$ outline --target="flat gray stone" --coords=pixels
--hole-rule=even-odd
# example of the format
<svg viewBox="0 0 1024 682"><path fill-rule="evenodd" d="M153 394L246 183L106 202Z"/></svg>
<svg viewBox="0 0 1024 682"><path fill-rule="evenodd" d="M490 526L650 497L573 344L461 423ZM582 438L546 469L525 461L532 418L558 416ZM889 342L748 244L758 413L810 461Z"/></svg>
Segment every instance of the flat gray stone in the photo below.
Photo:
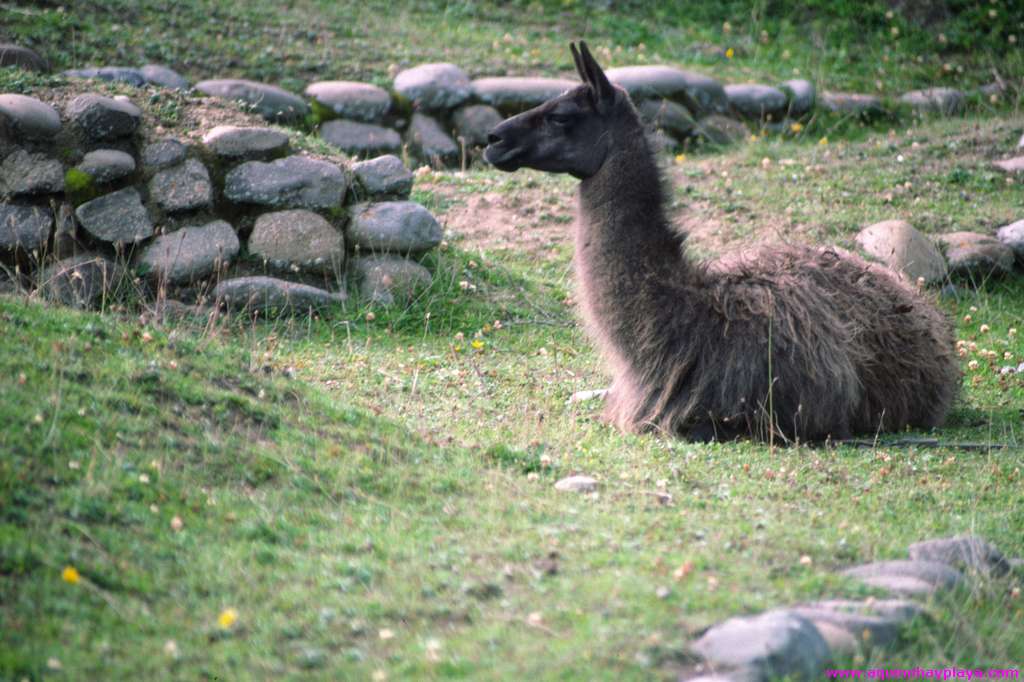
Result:
<svg viewBox="0 0 1024 682"><path fill-rule="evenodd" d="M418 292L430 286L432 278L430 271L420 264L402 257L392 256L369 256L352 259L350 266L359 285L360 293L362 297L372 303L382 305L391 305L397 302L406 303L410 302Z"/></svg>
<svg viewBox="0 0 1024 682"><path fill-rule="evenodd" d="M867 255L883 263L893 270L903 273L910 282L917 282L920 277L929 284L943 281L947 275L947 264L941 253L934 243L907 222L900 220L888 220L868 226L860 231L855 238L856 242Z"/></svg>
<svg viewBox="0 0 1024 682"><path fill-rule="evenodd" d="M823 92L818 101L823 107L834 113L854 115L863 118L872 118L886 114L885 109L880 98L866 94L835 92Z"/></svg>
<svg viewBox="0 0 1024 682"><path fill-rule="evenodd" d="M172 138L167 138L147 144L143 149L141 156L143 166L152 170L165 168L176 165L184 161L187 155L187 146L179 140Z"/></svg>
<svg viewBox="0 0 1024 682"><path fill-rule="evenodd" d="M442 239L442 229L434 217L419 203L408 201L391 201L378 203L362 203L352 206L348 236L354 246L364 251L372 253L385 252L405 254L410 253L420 253L436 247Z"/></svg>
<svg viewBox="0 0 1024 682"><path fill-rule="evenodd" d="M262 214L258 217L248 242L248 250L252 256L262 259L275 269L294 272L303 271L334 273L340 272L345 256L345 244L342 232L317 213L302 208Z"/></svg>
<svg viewBox="0 0 1024 682"><path fill-rule="evenodd" d="M453 167L459 165L460 149L456 143L435 118L417 112L413 114L407 133L407 139L414 154L435 167Z"/></svg>
<svg viewBox="0 0 1024 682"><path fill-rule="evenodd" d="M963 583L963 576L946 564L933 561L890 560L867 564L844 570L841 574L859 580L865 584L899 594L926 594L951 589Z"/></svg>
<svg viewBox="0 0 1024 682"><path fill-rule="evenodd" d="M904 600L870 600L861 602L848 600L828 600L784 609L808 619L815 623L825 622L845 630L853 636L860 647L886 647L897 640L904 625L917 616L924 614L924 609L912 602Z"/></svg>
<svg viewBox="0 0 1024 682"><path fill-rule="evenodd" d="M1024 156L1020 156L1012 158L993 162L994 167L1007 173L1019 173L1024 171Z"/></svg>
<svg viewBox="0 0 1024 682"><path fill-rule="evenodd" d="M966 106L966 97L963 92L952 88L942 87L934 87L925 89L907 92L900 97L900 101L908 105L919 113L934 114L949 116L959 115L965 112Z"/></svg>
<svg viewBox="0 0 1024 682"><path fill-rule="evenodd" d="M84 230L97 239L117 244L133 243L152 236L154 230L138 191L133 187L128 187L82 204L76 209L75 214Z"/></svg>
<svg viewBox="0 0 1024 682"><path fill-rule="evenodd" d="M391 108L391 95L381 87L366 83L347 81L321 81L310 84L305 91L305 95L337 116L343 118L362 122L375 123L381 121Z"/></svg>
<svg viewBox="0 0 1024 682"><path fill-rule="evenodd" d="M43 298L68 306L85 309L100 308L115 295L118 289L124 285L125 275L123 268L103 256L92 254L83 254L59 261L45 268L40 274L38 292Z"/></svg>
<svg viewBox="0 0 1024 682"><path fill-rule="evenodd" d="M142 111L132 103L94 94L84 94L75 98L67 105L65 113L69 120L76 124L91 140L111 140L130 135L135 132L142 120Z"/></svg>
<svg viewBox="0 0 1024 682"><path fill-rule="evenodd" d="M369 160L355 163L351 168L363 192L362 197L371 198L391 197L405 199L409 198L414 182L414 176L404 165L399 157L392 155L385 155Z"/></svg>
<svg viewBox="0 0 1024 682"><path fill-rule="evenodd" d="M26 47L8 43L0 43L0 67L5 67L12 66L28 70L36 71L45 73L49 71L49 66L46 60L35 51Z"/></svg>
<svg viewBox="0 0 1024 682"><path fill-rule="evenodd" d="M495 108L506 116L517 114L537 106L581 84L577 81L559 78L523 77L488 77L474 80L472 86L476 98L485 104Z"/></svg>
<svg viewBox="0 0 1024 682"><path fill-rule="evenodd" d="M1013 250L994 237L965 231L935 236L936 240L943 248L951 274L979 279L996 274L1007 274L1012 271L1015 259Z"/></svg>
<svg viewBox="0 0 1024 682"><path fill-rule="evenodd" d="M88 174L98 183L108 183L128 176L135 172L136 166L134 158L129 154L120 150L108 149L99 149L87 153L76 168Z"/></svg>
<svg viewBox="0 0 1024 682"><path fill-rule="evenodd" d="M761 120L767 119L778 120L784 115L787 107L787 98L784 92L779 89L767 85L757 84L731 84L724 87L731 108L741 116L748 119Z"/></svg>
<svg viewBox="0 0 1024 682"><path fill-rule="evenodd" d="M40 249L47 243L54 223L52 211L48 208L4 203L0 203L0 250L10 252L18 249L30 252Z"/></svg>
<svg viewBox="0 0 1024 682"><path fill-rule="evenodd" d="M812 623L799 615L785 611L774 611L755 616L731 618L711 628L690 647L707 661L713 669L753 668L758 671L762 679L774 679L788 676L795 679L809 680L818 678L829 657L828 646Z"/></svg>
<svg viewBox="0 0 1024 682"><path fill-rule="evenodd" d="M1004 575L1010 571L1010 565L1006 558L996 547L979 536L971 535L961 535L952 537L933 539L912 544L909 548L909 555L912 560L919 560L939 562L985 574Z"/></svg>
<svg viewBox="0 0 1024 682"><path fill-rule="evenodd" d="M350 154L358 156L374 155L384 153L395 152L401 149L401 137L397 131L377 125L341 119L324 122L320 127L320 136L328 143Z"/></svg>
<svg viewBox="0 0 1024 682"><path fill-rule="evenodd" d="M430 111L448 110L459 106L473 95L473 87L466 73L459 67L450 63L427 63L405 70L397 74L394 80L394 90L402 98L410 102L417 110Z"/></svg>
<svg viewBox="0 0 1024 682"><path fill-rule="evenodd" d="M667 66L657 65L642 65L609 69L605 72L611 82L625 89L634 101L647 98L661 98L673 100L685 106L695 115L699 116L710 113L724 113L728 108L728 100L723 87L717 80L704 75Z"/></svg>
<svg viewBox="0 0 1024 682"><path fill-rule="evenodd" d="M303 156L294 155L267 163L256 161L245 162L227 173L225 184L225 196L233 202L287 208L331 209L340 207L347 187L346 176L337 165L324 161Z"/></svg>
<svg viewBox="0 0 1024 682"><path fill-rule="evenodd" d="M6 192L12 196L60 193L64 191L64 169L60 161L41 153L32 153L19 149L6 157L0 167L0 180Z"/></svg>
<svg viewBox="0 0 1024 682"><path fill-rule="evenodd" d="M234 101L241 101L250 106L266 120L274 122L291 122L302 120L309 112L309 107L303 99L279 87L244 79L214 79L201 81L194 86L197 90L211 96Z"/></svg>
<svg viewBox="0 0 1024 682"><path fill-rule="evenodd" d="M685 139L693 134L697 125L693 117L687 109L681 105L670 100L660 99L645 99L638 104L638 111L642 119L656 129L664 131L676 139Z"/></svg>
<svg viewBox="0 0 1024 682"><path fill-rule="evenodd" d="M61 75L72 77L125 83L137 87L143 87L147 81L138 68L126 67L114 67L87 68L66 70Z"/></svg>
<svg viewBox="0 0 1024 682"><path fill-rule="evenodd" d="M155 64L147 64L138 70L147 83L156 85L173 90L188 90L190 87L188 80L172 69L163 65Z"/></svg>
<svg viewBox="0 0 1024 682"><path fill-rule="evenodd" d="M135 259L136 271L159 283L182 284L203 279L213 274L232 261L238 254L240 245L237 235L231 225L221 219L201 226L189 226L158 237L146 246Z"/></svg>
<svg viewBox="0 0 1024 682"><path fill-rule="evenodd" d="M727 116L716 114L712 114L700 120L695 129L697 135L713 144L722 146L732 144L746 140L750 134L749 129L741 122Z"/></svg>
<svg viewBox="0 0 1024 682"><path fill-rule="evenodd" d="M470 105L458 108L451 117L457 136L462 138L469 147L486 147L488 135L495 126L502 122L502 115L494 107L487 105Z"/></svg>
<svg viewBox="0 0 1024 682"><path fill-rule="evenodd" d="M229 159L267 158L283 152L289 147L289 136L285 132L267 127L243 127L227 125L214 127L203 138L203 143L218 156Z"/></svg>
<svg viewBox="0 0 1024 682"><path fill-rule="evenodd" d="M171 213L209 207L212 203L213 189L208 170L198 159L187 159L184 163L157 172L149 182L149 195L164 210Z"/></svg>
<svg viewBox="0 0 1024 682"><path fill-rule="evenodd" d="M599 486L598 481L592 477L585 475L574 475L560 479L554 484L554 488L559 491L566 492L588 493L596 491Z"/></svg>
<svg viewBox="0 0 1024 682"><path fill-rule="evenodd" d="M348 297L342 292L331 292L307 285L264 276L236 278L222 281L213 289L213 298L221 305L231 310L272 315L305 314L311 311L318 311L343 303Z"/></svg>
<svg viewBox="0 0 1024 682"><path fill-rule="evenodd" d="M1008 225L999 228L996 235L999 241L1011 249L1020 263L1024 264L1024 218Z"/></svg>
<svg viewBox="0 0 1024 682"><path fill-rule="evenodd" d="M32 97L18 94L0 94L0 121L6 121L7 125L11 128L15 138L22 137L34 140L49 140L61 131L61 119L59 113L50 105Z"/></svg>
<svg viewBox="0 0 1024 682"><path fill-rule="evenodd" d="M813 83L805 79L793 79L783 82L778 86L787 96L788 103L787 108L788 115L794 118L800 118L810 113L816 102L816 89Z"/></svg>

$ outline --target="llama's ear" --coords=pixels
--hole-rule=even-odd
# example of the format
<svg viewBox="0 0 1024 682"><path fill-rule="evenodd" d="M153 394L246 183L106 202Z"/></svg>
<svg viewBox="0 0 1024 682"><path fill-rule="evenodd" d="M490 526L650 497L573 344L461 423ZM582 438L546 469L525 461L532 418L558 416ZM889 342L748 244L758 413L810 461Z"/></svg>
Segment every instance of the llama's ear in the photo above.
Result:
<svg viewBox="0 0 1024 682"><path fill-rule="evenodd" d="M585 80L594 91L596 100L600 103L611 103L614 99L614 88L584 41L580 41L580 51L579 60L587 76Z"/></svg>
<svg viewBox="0 0 1024 682"><path fill-rule="evenodd" d="M577 71L583 83L589 84L589 80L578 50L575 43L570 43L570 47Z"/></svg>

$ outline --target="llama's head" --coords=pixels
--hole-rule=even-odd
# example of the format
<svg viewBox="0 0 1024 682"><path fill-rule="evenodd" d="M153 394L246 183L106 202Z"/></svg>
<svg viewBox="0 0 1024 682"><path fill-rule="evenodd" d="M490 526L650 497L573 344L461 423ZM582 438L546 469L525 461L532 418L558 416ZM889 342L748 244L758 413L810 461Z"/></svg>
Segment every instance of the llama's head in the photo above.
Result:
<svg viewBox="0 0 1024 682"><path fill-rule="evenodd" d="M577 69L583 84L530 110L503 121L490 132L484 155L486 160L500 170L511 171L524 167L550 172L568 173L580 179L587 178L595 174L607 158L615 137L614 132L627 122L637 125L636 113L625 91L612 85L582 40L578 51L574 43L570 45Z"/></svg>

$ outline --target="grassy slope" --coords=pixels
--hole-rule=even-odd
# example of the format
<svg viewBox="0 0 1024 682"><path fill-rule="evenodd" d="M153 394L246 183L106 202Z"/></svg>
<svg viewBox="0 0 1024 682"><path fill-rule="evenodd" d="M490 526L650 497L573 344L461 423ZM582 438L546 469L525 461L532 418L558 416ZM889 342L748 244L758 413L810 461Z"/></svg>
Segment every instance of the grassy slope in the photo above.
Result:
<svg viewBox="0 0 1024 682"><path fill-rule="evenodd" d="M326 679L371 677L599 679L671 676L690 632L725 616L823 596L868 594L831 573L854 562L902 556L911 541L946 533L979 532L1013 555L1024 555L1020 378L1000 378L982 349L1023 359L1024 290L1019 280L993 281L943 305L959 320L958 337L978 345L966 354L965 398L940 438L1017 444L1012 450L965 453L948 449L772 449L748 443L704 446L618 434L596 421L597 405L564 405L571 392L604 384L600 366L565 300L572 292L567 247L557 246L540 259L516 251L483 252L459 242L432 257L436 284L410 307L366 317L363 309L326 321L169 330L0 299L0 607L0 679L40 675L51 657L73 678L260 679L303 672ZM87 2L93 14L60 16L28 5L9 30L36 40L76 22L75 40L60 66L81 65L122 51L124 62L163 58L197 76L213 75L205 60L244 75L300 83L312 75L383 78L387 63L438 57L516 71L567 69L565 31L611 39L641 30L648 47L623 38L622 64L656 48L683 62L683 43L645 17L616 24L571 11L556 16L517 13L535 24L503 41L509 10L450 5L448 13L401 10L388 22L403 38L382 40L384 18L347 4L295 2L290 14L238 3L219 10L194 1L157 21L153 3L137 5L149 37L115 28L117 5ZM1018 216L1020 190L985 168L1021 134L1020 117L1003 109L990 119L933 123L894 135L844 129L853 142L765 139L725 154L692 159L677 169L679 203L719 227L725 246L759 235L750 226L793 208L781 234L846 245L859 224L884 217L908 217L924 230L988 229ZM1009 665L1024 659L1024 609L1003 581L937 604L935 621L917 625L900 652L870 658L891 666L929 663ZM416 197L440 214L482 192L545 198L572 192L567 179L483 172L429 175L418 182ZM788 68L746 46L736 60L704 64L726 78L786 76ZM597 497L558 494L551 487L559 476L583 471L603 481ZM862 64L836 60L823 77L839 86L871 83ZM222 42L189 40L216 29L202 17L214 12L233 15ZM813 42L794 35L793 58L815 65ZM251 49L267 26L277 31L273 51ZM238 622L224 631L216 620L226 607L238 610ZM984 82L983 57L962 57L978 68L964 76ZM305 44L292 31L307 27L325 37ZM77 585L61 581L67 564L84 576ZM721 30L683 26L721 44ZM925 72L900 67L898 78L925 80ZM738 12L733 30L758 35ZM315 52L331 65L299 67ZM194 65L181 62L185 45L198 55ZM887 48L871 33L869 55Z"/></svg>

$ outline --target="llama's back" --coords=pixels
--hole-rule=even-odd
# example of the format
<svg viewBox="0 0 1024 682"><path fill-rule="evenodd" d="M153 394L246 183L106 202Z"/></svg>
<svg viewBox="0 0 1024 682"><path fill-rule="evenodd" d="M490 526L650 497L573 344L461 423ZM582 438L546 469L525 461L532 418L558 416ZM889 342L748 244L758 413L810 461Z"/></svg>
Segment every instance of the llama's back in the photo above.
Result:
<svg viewBox="0 0 1024 682"><path fill-rule="evenodd" d="M773 425L784 433L811 440L916 426L927 428L940 424L951 406L960 383L951 325L929 301L884 269L843 251L794 247L770 247L749 255L712 263L708 268L713 306L724 319L750 326L751 334L770 321Z"/></svg>

